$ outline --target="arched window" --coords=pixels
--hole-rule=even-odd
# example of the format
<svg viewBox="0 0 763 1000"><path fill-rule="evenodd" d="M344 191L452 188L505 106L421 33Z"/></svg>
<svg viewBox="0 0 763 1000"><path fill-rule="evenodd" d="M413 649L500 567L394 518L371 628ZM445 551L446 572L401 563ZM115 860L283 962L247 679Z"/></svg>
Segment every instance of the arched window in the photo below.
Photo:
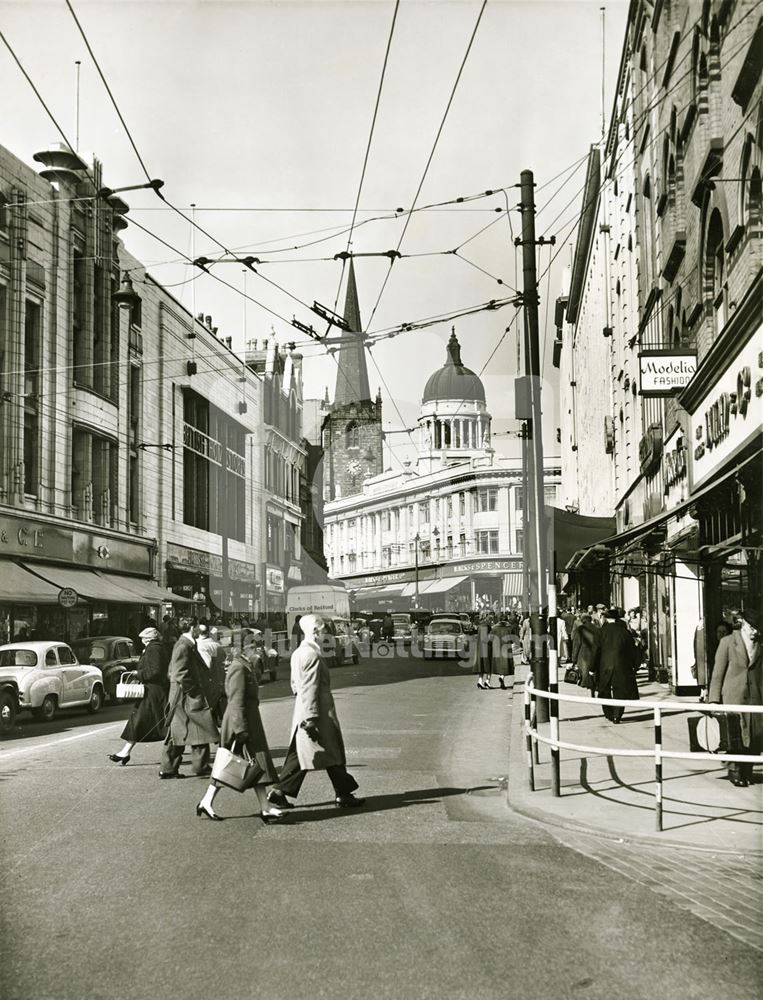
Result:
<svg viewBox="0 0 763 1000"><path fill-rule="evenodd" d="M360 448L360 443L359 426L355 421L351 421L345 428L345 448Z"/></svg>
<svg viewBox="0 0 763 1000"><path fill-rule="evenodd" d="M705 235L705 245L703 257L703 286L706 297L711 300L714 318L715 333L719 334L725 325L727 314L727 278L726 273L723 224L720 212L717 208L712 210L708 220Z"/></svg>
<svg viewBox="0 0 763 1000"><path fill-rule="evenodd" d="M747 134L745 141L742 155L740 175L740 196L739 207L740 223L753 231L757 231L763 223L763 206L761 202L761 164L763 160L760 149L757 145L752 134Z"/></svg>

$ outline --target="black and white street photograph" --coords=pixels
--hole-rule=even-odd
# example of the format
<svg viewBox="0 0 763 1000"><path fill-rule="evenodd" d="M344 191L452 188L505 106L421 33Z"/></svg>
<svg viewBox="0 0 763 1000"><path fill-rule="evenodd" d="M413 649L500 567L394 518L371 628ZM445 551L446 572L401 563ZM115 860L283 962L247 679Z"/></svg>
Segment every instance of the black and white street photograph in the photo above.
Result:
<svg viewBox="0 0 763 1000"><path fill-rule="evenodd" d="M0 0L0 930L3 1000L718 1000L761 1000L763 963L763 0Z"/></svg>

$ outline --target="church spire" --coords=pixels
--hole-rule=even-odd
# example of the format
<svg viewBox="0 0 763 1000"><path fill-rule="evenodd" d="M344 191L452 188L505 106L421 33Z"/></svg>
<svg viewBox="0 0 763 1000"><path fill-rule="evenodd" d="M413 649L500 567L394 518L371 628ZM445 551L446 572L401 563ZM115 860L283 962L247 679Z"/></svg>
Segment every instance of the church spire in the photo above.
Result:
<svg viewBox="0 0 763 1000"><path fill-rule="evenodd" d="M344 318L350 331L343 331L341 344L337 357L338 364L334 406L343 405L371 400L364 345L365 335L362 329L353 259L350 258L344 310Z"/></svg>

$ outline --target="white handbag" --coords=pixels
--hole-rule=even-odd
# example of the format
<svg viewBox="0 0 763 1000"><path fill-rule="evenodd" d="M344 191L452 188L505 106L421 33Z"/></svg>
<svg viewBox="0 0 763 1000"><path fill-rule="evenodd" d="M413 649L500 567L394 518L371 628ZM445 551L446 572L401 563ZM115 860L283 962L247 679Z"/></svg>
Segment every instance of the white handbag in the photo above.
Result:
<svg viewBox="0 0 763 1000"><path fill-rule="evenodd" d="M121 674L120 679L116 686L116 698L119 700L133 700L143 698L145 691L143 683L139 680L135 672L125 672Z"/></svg>
<svg viewBox="0 0 763 1000"><path fill-rule="evenodd" d="M242 755L235 754L235 741L230 750L223 746L219 747L216 752L212 769L212 778L220 784L242 793L254 784L263 772L259 765L251 756L245 746L242 747Z"/></svg>

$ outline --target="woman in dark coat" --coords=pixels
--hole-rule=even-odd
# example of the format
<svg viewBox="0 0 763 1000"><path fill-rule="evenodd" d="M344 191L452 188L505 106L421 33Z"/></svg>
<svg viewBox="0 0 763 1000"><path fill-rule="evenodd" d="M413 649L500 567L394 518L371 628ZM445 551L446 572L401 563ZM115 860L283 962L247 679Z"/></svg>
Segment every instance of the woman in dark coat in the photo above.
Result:
<svg viewBox="0 0 763 1000"><path fill-rule="evenodd" d="M640 661L640 654L635 642L627 626L621 619L619 609L611 608L605 613L605 622L600 631L600 646L596 677L598 697L620 699L637 700L639 696L636 674ZM603 706L603 714L614 723L619 723L624 712L624 706Z"/></svg>
<svg viewBox="0 0 763 1000"><path fill-rule="evenodd" d="M259 696L257 676L264 668L262 648L257 639L249 639L242 650L237 652L228 668L225 681L227 704L221 726L220 745L230 748L236 743L235 752L240 754L244 745L258 766L258 777L253 786L259 800L261 820L266 823L278 821L286 815L282 810L268 802L266 795L267 785L275 783L278 779L259 711ZM217 820L223 819L213 808L213 803L220 786L213 779L204 796L195 809L197 816Z"/></svg>
<svg viewBox="0 0 763 1000"><path fill-rule="evenodd" d="M134 707L122 733L121 738L126 741L120 753L107 755L110 760L123 766L129 762L132 749L137 742L162 742L166 734L165 712L168 689L168 670L169 656L158 629L149 626L141 632L139 637L145 648L138 665L136 673L138 678L144 685L144 695Z"/></svg>

